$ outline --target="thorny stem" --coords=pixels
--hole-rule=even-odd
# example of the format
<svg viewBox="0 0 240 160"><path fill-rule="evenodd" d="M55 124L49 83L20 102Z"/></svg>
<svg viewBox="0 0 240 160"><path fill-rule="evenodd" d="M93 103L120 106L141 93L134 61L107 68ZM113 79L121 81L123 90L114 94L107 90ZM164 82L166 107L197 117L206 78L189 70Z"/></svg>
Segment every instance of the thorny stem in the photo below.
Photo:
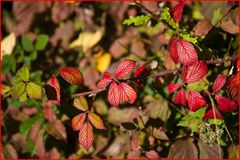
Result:
<svg viewBox="0 0 240 160"><path fill-rule="evenodd" d="M148 77L153 78L155 78L164 76L172 74L175 74L182 71L182 69L180 68L178 68L174 70L170 70L160 71L160 72L149 75ZM210 60L204 61L208 64L219 64L229 61L234 61L236 60L238 56L237 55L233 55L235 56L224 58L220 58L212 60ZM90 95L94 94L95 95L106 90L106 88L102 89L93 90L89 91L75 94L72 95L71 98L75 98L81 96ZM126 79L129 80L134 80L133 78L131 79Z"/></svg>

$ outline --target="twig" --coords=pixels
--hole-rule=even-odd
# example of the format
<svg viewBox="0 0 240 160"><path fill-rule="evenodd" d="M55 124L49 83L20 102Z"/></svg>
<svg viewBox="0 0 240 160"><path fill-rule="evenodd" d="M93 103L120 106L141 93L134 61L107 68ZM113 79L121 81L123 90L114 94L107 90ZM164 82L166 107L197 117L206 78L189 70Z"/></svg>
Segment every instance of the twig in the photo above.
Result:
<svg viewBox="0 0 240 160"><path fill-rule="evenodd" d="M160 72L149 75L148 77L153 78L155 78L168 75L170 74L174 74L182 71L182 68L178 68L174 70L170 70L160 71ZM210 60L204 61L208 64L219 64L229 61L234 61L236 60L238 56L236 55L234 55L234 56L226 58L220 58L212 60ZM106 90L106 88L102 89L93 90L89 91L75 94L72 95L71 98L75 98L81 96L95 94L99 93ZM129 80L133 80L137 78L132 78L130 79L126 79Z"/></svg>

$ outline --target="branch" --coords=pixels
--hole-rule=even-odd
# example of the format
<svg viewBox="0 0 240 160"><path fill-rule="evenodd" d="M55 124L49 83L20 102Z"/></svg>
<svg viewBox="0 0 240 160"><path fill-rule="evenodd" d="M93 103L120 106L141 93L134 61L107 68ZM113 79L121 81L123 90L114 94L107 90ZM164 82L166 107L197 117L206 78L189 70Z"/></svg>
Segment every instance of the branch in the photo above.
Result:
<svg viewBox="0 0 240 160"><path fill-rule="evenodd" d="M176 74L177 72L181 72L182 70L182 68L178 68L174 70L170 70L160 71L160 72L149 75L148 77L153 78L155 78L168 75L171 74ZM238 57L237 55L233 55L235 56L224 58L220 58L212 60L210 60L204 61L208 64L219 64L229 61L235 61ZM81 96L95 94L102 92L106 90L106 88L102 89L99 89L85 92L74 94L70 97L72 98L75 98ZM127 79L130 80L135 80L133 79Z"/></svg>

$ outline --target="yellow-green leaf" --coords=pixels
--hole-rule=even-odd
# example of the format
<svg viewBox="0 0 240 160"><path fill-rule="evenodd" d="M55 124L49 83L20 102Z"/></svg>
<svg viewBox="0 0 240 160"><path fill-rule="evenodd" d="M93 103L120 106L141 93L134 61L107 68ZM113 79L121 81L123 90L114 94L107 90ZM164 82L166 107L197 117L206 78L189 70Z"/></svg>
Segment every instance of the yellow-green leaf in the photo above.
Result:
<svg viewBox="0 0 240 160"><path fill-rule="evenodd" d="M30 73L28 68L25 64L19 71L18 69L17 75L20 79L24 81L28 81L30 77Z"/></svg>
<svg viewBox="0 0 240 160"><path fill-rule="evenodd" d="M11 93L12 97L15 99L19 98L22 94L24 94L26 88L26 84L22 82L20 82L18 83L14 85L13 85Z"/></svg>
<svg viewBox="0 0 240 160"><path fill-rule="evenodd" d="M88 109L88 104L86 98L84 96L80 96L80 97L74 99L73 105L77 108L82 111L87 111Z"/></svg>
<svg viewBox="0 0 240 160"><path fill-rule="evenodd" d="M3 84L2 85L2 93L6 93L10 91L11 89L11 87L7 85Z"/></svg>
<svg viewBox="0 0 240 160"><path fill-rule="evenodd" d="M27 99L27 93L25 91L19 98L20 103L21 102L25 102Z"/></svg>
<svg viewBox="0 0 240 160"><path fill-rule="evenodd" d="M27 84L26 91L27 89L27 93L30 98L39 99L42 97L42 90L40 86L32 82L30 82Z"/></svg>

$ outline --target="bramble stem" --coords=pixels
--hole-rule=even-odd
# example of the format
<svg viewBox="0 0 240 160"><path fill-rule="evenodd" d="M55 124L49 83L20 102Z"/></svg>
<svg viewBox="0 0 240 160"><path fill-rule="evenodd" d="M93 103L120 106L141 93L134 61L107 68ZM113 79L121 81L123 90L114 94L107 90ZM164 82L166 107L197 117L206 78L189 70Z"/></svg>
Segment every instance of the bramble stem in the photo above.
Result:
<svg viewBox="0 0 240 160"><path fill-rule="evenodd" d="M148 77L153 78L155 78L168 75L177 73L182 71L182 68L178 68L174 70L170 70L160 71L160 72L149 75ZM219 64L229 61L234 61L236 60L238 56L237 55L233 55L235 56L224 58L220 58L212 60L210 60L204 61L208 64ZM75 94L72 95L71 98L76 98L76 97L88 95L95 94L99 93L106 90L106 88L102 89L93 90L89 91ZM134 79L130 79L128 80L132 80Z"/></svg>

